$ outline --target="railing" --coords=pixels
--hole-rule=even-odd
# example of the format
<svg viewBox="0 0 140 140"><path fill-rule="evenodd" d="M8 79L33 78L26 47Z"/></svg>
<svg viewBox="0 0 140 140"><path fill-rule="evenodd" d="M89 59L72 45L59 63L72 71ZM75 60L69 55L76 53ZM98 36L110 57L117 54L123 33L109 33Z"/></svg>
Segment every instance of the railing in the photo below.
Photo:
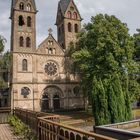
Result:
<svg viewBox="0 0 140 140"><path fill-rule="evenodd" d="M82 129L76 129L76 128L64 125L59 122L59 117L61 116L52 114L31 111L29 110L25 110L17 108L15 110L15 115L19 117L22 121L28 125L34 130L36 131L38 136L38 140L114 140L116 139L112 138L101 135L94 133L89 132L81 130Z"/></svg>
<svg viewBox="0 0 140 140"><path fill-rule="evenodd" d="M38 117L41 117L45 119L51 120L56 122L60 122L58 121L60 120L58 115L56 115L48 113L39 112L35 111L22 109L16 108L14 112L14 114L26 124L33 130L37 133L38 129L37 126L38 128Z"/></svg>
<svg viewBox="0 0 140 140"><path fill-rule="evenodd" d="M48 120L41 118L39 118L38 127L38 136L39 140L115 140L115 139L108 137L100 135L94 133L88 132L68 126Z"/></svg>
<svg viewBox="0 0 140 140"><path fill-rule="evenodd" d="M9 108L0 108L0 124L7 123L8 121L8 119L11 113L11 109Z"/></svg>

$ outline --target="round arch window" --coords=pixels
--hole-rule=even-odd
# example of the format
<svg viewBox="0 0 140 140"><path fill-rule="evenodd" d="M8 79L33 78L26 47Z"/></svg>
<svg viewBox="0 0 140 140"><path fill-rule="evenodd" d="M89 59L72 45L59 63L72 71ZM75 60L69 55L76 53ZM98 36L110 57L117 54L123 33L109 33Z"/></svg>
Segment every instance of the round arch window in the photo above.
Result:
<svg viewBox="0 0 140 140"><path fill-rule="evenodd" d="M21 96L22 94L24 98L27 98L28 96L31 92L29 88L27 87L23 87L21 90Z"/></svg>

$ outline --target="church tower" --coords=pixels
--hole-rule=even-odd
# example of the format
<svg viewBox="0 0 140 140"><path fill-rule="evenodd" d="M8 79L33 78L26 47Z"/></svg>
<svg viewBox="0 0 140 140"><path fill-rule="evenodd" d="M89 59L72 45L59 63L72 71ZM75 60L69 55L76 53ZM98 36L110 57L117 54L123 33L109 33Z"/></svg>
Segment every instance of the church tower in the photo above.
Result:
<svg viewBox="0 0 140 140"><path fill-rule="evenodd" d="M35 2L34 0L12 0L11 12L11 16L10 16L12 24L11 22L12 29L11 32L11 51L14 52L34 52L34 51L36 47L36 12L37 12Z"/></svg>
<svg viewBox="0 0 140 140"><path fill-rule="evenodd" d="M56 22L57 27L58 41L60 45L61 45L63 49L67 49L69 45L70 42L75 42L76 40L76 34L80 31L81 27L81 21L82 19L78 10L73 0L60 0L58 4L58 8Z"/></svg>
<svg viewBox="0 0 140 140"><path fill-rule="evenodd" d="M35 0L12 0L11 11L11 16L10 14L11 22L11 49L12 59L11 80L11 102L12 108L17 107L22 107L26 108L32 104L34 103L30 103L34 98L33 93L35 87L33 83L34 80L36 76L34 70L36 66L35 54L36 48L36 15L37 11L36 9ZM34 107L29 107L32 108Z"/></svg>

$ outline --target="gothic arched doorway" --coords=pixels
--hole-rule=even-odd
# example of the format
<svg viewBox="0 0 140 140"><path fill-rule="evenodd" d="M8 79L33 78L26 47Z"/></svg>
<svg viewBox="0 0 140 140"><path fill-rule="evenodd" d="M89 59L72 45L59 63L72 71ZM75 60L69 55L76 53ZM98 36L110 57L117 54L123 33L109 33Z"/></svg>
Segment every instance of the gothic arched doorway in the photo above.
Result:
<svg viewBox="0 0 140 140"><path fill-rule="evenodd" d="M54 110L56 110L60 109L60 100L59 95L54 95L53 100L53 104Z"/></svg>
<svg viewBox="0 0 140 140"><path fill-rule="evenodd" d="M43 91L43 93L41 101L41 111L45 111L44 112L48 111L52 111L59 110L61 108L63 108L64 104L63 106L64 102L63 99L63 95L62 91L59 87L55 86L47 86Z"/></svg>

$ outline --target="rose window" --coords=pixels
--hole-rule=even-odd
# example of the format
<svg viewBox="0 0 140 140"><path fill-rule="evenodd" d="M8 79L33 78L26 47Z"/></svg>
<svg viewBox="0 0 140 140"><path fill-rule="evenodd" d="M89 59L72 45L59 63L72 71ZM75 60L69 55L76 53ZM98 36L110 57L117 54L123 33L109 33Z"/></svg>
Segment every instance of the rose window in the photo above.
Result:
<svg viewBox="0 0 140 140"><path fill-rule="evenodd" d="M57 68L56 64L52 62L48 62L45 66L45 73L46 73L50 76L52 76L56 74L57 72Z"/></svg>

